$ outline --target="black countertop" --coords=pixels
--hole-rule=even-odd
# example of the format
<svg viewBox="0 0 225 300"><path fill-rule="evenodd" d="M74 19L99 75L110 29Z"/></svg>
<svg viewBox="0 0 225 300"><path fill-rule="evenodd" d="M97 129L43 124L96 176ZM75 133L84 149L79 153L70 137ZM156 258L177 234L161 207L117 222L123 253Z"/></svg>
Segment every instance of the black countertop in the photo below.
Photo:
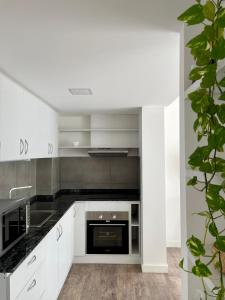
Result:
<svg viewBox="0 0 225 300"><path fill-rule="evenodd" d="M55 225L62 217L65 213L72 205L75 201L138 201L139 197L136 190L116 190L111 191L101 190L63 190L58 193L56 197L36 196L31 202L31 210L54 210L55 214L40 228L30 228L29 233L22 239L12 248L3 255L0 259L0 273L13 273L18 267L34 249Z"/></svg>
<svg viewBox="0 0 225 300"><path fill-rule="evenodd" d="M49 201L42 202L36 201L31 204L31 209L42 209L43 205L45 209L53 209L57 212L40 228L30 228L29 233L22 239L12 248L3 255L0 259L0 273L13 273L16 269L26 258L34 249L62 217L75 201L74 197L66 197L63 199L60 197L53 201Z"/></svg>

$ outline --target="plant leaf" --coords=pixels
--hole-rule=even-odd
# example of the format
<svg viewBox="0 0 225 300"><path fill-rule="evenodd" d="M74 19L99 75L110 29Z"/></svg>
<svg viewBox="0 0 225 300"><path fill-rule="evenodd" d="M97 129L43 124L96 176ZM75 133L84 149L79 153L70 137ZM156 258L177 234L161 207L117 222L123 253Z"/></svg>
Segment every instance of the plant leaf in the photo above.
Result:
<svg viewBox="0 0 225 300"><path fill-rule="evenodd" d="M188 186L194 186L198 183L197 178L197 176L194 176L194 177L190 179L187 183Z"/></svg>
<svg viewBox="0 0 225 300"><path fill-rule="evenodd" d="M194 167L200 167L200 166L209 155L211 153L211 149L209 147L205 146L201 147L199 147L193 152L189 158L189 165L193 166Z"/></svg>
<svg viewBox="0 0 225 300"><path fill-rule="evenodd" d="M225 76L219 83L219 84L221 87L225 87Z"/></svg>
<svg viewBox="0 0 225 300"><path fill-rule="evenodd" d="M225 41L223 37L219 39L216 43L212 51L212 57L215 59L220 60L225 58Z"/></svg>
<svg viewBox="0 0 225 300"><path fill-rule="evenodd" d="M207 65L204 70L206 71L204 72L201 84L202 89L203 88L209 88L213 85L215 84L216 80L216 75L217 65L215 64L209 64L211 65Z"/></svg>
<svg viewBox="0 0 225 300"><path fill-rule="evenodd" d="M178 17L178 20L182 21L188 24L189 25L193 25L201 23L204 21L205 17L203 13L203 6L200 4L195 4L189 8L183 13Z"/></svg>
<svg viewBox="0 0 225 300"><path fill-rule="evenodd" d="M184 267L184 257L179 263L179 266L182 270Z"/></svg>
<svg viewBox="0 0 225 300"><path fill-rule="evenodd" d="M211 21L213 21L215 17L215 7L213 3L209 0L208 0L204 6L203 9L203 13L205 17L206 18Z"/></svg>
<svg viewBox="0 0 225 300"><path fill-rule="evenodd" d="M225 8L221 9L218 15L217 19L217 23L219 27L225 28L225 9L223 9Z"/></svg>
<svg viewBox="0 0 225 300"><path fill-rule="evenodd" d="M211 223L210 223L209 227L209 231L212 236L216 237L218 234L218 230L214 222L213 222Z"/></svg>
<svg viewBox="0 0 225 300"><path fill-rule="evenodd" d="M186 44L186 47L193 49L203 50L206 49L207 45L207 40L206 36L204 32L202 32L202 33L196 36L192 39Z"/></svg>
<svg viewBox="0 0 225 300"><path fill-rule="evenodd" d="M202 255L205 255L205 251L204 247L202 243L199 239L192 235L192 237L188 239L186 243L189 250L192 254L193 256L198 257Z"/></svg>
<svg viewBox="0 0 225 300"><path fill-rule="evenodd" d="M217 105L217 114L219 119L222 124L224 124L225 122L225 104L221 104L223 105Z"/></svg>
<svg viewBox="0 0 225 300"><path fill-rule="evenodd" d="M225 92L224 92L220 95L219 100L225 100Z"/></svg>
<svg viewBox="0 0 225 300"><path fill-rule="evenodd" d="M209 219L211 216L209 212L207 211L201 211L203 212L195 213L195 214L200 216L205 217Z"/></svg>
<svg viewBox="0 0 225 300"><path fill-rule="evenodd" d="M220 209L224 210L225 208L225 202L222 196L218 194L214 193L207 192L206 199L208 206L211 210L215 212L220 210Z"/></svg>
<svg viewBox="0 0 225 300"><path fill-rule="evenodd" d="M219 236L216 240L215 244L216 248L220 251L225 252L225 236Z"/></svg>
<svg viewBox="0 0 225 300"><path fill-rule="evenodd" d="M203 263L199 260L196 260L195 264L196 264L192 269L192 273L197 276L200 277L208 277L212 274L208 267Z"/></svg>

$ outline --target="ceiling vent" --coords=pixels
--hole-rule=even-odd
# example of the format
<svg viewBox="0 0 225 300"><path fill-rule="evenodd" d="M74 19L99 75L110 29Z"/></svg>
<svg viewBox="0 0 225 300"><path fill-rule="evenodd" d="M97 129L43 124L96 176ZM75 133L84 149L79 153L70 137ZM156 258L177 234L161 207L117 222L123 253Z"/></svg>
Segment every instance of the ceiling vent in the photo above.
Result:
<svg viewBox="0 0 225 300"><path fill-rule="evenodd" d="M93 93L91 89L89 88L69 88L69 92L73 95L93 95Z"/></svg>

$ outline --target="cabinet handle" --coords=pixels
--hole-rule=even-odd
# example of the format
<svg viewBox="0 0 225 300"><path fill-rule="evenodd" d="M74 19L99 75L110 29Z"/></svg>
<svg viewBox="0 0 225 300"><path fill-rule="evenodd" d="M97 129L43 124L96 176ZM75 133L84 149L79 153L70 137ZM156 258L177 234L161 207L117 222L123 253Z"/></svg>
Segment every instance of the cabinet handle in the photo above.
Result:
<svg viewBox="0 0 225 300"><path fill-rule="evenodd" d="M20 140L20 155L22 155L24 151L24 142L21 138Z"/></svg>
<svg viewBox="0 0 225 300"><path fill-rule="evenodd" d="M25 156L28 152L29 145L26 139L25 140Z"/></svg>
<svg viewBox="0 0 225 300"><path fill-rule="evenodd" d="M32 258L27 264L29 266L35 262L37 258L35 254Z"/></svg>
<svg viewBox="0 0 225 300"><path fill-rule="evenodd" d="M53 144L51 144L51 155L53 152Z"/></svg>
<svg viewBox="0 0 225 300"><path fill-rule="evenodd" d="M28 292L33 289L36 285L37 283L35 279L34 279L29 287L28 286L27 292Z"/></svg>

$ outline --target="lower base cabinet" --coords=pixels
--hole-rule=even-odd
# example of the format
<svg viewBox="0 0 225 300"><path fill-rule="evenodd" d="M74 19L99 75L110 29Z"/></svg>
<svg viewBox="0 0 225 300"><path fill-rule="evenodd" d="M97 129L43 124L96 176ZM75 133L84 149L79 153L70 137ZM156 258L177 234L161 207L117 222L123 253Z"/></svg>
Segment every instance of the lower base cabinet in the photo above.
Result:
<svg viewBox="0 0 225 300"><path fill-rule="evenodd" d="M45 267L44 262L30 279L20 294L16 298L16 300L39 300L44 295L46 286L45 287L46 282L45 273Z"/></svg>
<svg viewBox="0 0 225 300"><path fill-rule="evenodd" d="M71 267L73 261L74 245L74 219L75 215L74 206L72 206L39 244L17 269L16 271L8 276L0 273L0 300L57 300L59 294L62 288Z"/></svg>
<svg viewBox="0 0 225 300"><path fill-rule="evenodd" d="M71 267L73 259L73 235L74 209L72 206L68 211L50 232L47 237L47 251L46 270L47 278L49 278L48 283L45 294L41 300L56 300L62 288Z"/></svg>

